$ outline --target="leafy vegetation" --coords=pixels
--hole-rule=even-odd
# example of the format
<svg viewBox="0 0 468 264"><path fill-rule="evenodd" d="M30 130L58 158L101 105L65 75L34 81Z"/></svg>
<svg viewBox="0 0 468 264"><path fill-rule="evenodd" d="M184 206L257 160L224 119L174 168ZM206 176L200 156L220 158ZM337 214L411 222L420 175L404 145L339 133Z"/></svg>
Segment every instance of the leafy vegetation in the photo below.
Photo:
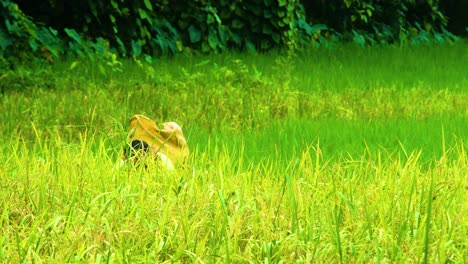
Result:
<svg viewBox="0 0 468 264"><path fill-rule="evenodd" d="M467 47L466 43L459 42L454 45L414 47L387 46L367 48L347 47L285 55L272 53L251 55L231 53L205 56L187 56L149 61L142 59L124 60L113 55L99 60L86 57L49 63L16 65L1 76L0 111L0 158L3 162L0 168L0 221L2 232L0 239L0 262L237 262L359 262L430 262L465 263L468 226L466 199L468 108ZM136 113L146 114L160 122L172 120L181 124L192 151L190 169L169 173L154 167L116 167L126 135L128 118Z"/></svg>
<svg viewBox="0 0 468 264"><path fill-rule="evenodd" d="M95 58L107 58L112 54L126 57L151 58L178 53L191 53L200 51L204 53L221 52L234 49L252 52L269 50L277 48L299 49L313 47L328 46L341 41L353 42L362 46L378 44L398 43L419 45L430 42L442 43L455 41L457 37L446 30L449 21L443 11L440 1L416 1L412 0L398 1L389 0L383 1L344 0L331 3L326 1L294 1L288 0L274 1L270 0L254 1L209 1L199 0L187 2L153 1L148 0L130 1L117 0L105 1L70 1L63 3L52 0L15 3L10 0L2 0L0 14L0 54L7 57L34 56L46 59L51 62L67 55Z"/></svg>

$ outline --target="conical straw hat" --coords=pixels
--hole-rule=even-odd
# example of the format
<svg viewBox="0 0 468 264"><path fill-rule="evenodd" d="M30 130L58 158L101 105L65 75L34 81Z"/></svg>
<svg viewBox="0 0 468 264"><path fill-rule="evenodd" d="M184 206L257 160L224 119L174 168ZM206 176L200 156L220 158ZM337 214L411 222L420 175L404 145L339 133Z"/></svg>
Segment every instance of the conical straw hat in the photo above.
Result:
<svg viewBox="0 0 468 264"><path fill-rule="evenodd" d="M179 165L184 163L187 161L189 154L189 149L181 128L177 123L173 122L162 123L162 129L152 120L145 116L141 115L136 115L131 118L130 123L131 129L126 140L130 143L133 141L138 140L142 141L148 144L153 153L161 153L168 157L174 165Z"/></svg>

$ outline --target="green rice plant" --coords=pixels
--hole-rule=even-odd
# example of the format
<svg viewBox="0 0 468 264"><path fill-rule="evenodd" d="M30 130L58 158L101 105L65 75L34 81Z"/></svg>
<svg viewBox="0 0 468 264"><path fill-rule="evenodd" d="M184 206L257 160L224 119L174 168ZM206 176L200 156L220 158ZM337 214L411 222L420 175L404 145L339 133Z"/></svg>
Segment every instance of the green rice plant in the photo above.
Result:
<svg viewBox="0 0 468 264"><path fill-rule="evenodd" d="M453 46L412 48L394 47L376 47L372 49L339 48L279 58L282 54L249 55L231 54L165 59L153 63L122 61L122 75L110 74L111 69L80 61L41 67L41 72L34 72L35 65L19 65L19 71L7 75L8 83L22 83L24 90L4 89L0 96L0 160L0 200L0 262L130 262L134 263L175 262L303 262L308 263L429 262L466 263L466 196L468 112L466 82L463 72L465 60L454 60L467 47L459 43ZM192 153L189 168L169 173L149 163L148 167L127 165L117 168L125 141L128 118L137 113L146 114L159 122L171 120L181 124Z"/></svg>
<svg viewBox="0 0 468 264"><path fill-rule="evenodd" d="M194 169L167 174L155 168L123 168L116 170L113 159L106 155L106 147L95 150L88 142L107 140L97 135L90 135L79 145L63 145L57 150L57 142L44 142L41 148L30 149L30 145L19 141L12 145L4 158L10 161L2 169L2 223L6 241L2 243L3 261L44 261L54 259L69 261L163 262L170 261L292 261L296 260L330 262L402 261L407 259L436 261L442 260L458 262L463 260L463 237L454 236L454 232L466 232L463 204L467 161L464 146L458 146L455 162L443 158L427 167L420 162L421 152L411 153L404 159L381 152L377 155L370 153L357 158L343 157L335 161L317 158L318 146L305 150L290 161L290 166L285 168L270 159L252 165L239 154L231 153L225 148L217 151L218 155L210 156L196 150L191 162Z"/></svg>

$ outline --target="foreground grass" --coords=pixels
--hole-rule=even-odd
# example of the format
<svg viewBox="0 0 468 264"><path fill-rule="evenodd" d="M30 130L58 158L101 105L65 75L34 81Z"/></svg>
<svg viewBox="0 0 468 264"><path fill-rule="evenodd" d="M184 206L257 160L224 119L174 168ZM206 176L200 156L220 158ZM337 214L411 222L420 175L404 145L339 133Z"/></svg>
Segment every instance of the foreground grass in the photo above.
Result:
<svg viewBox="0 0 468 264"><path fill-rule="evenodd" d="M468 228L466 198L468 166L464 145L460 145L446 152L455 152L456 159L449 162L444 156L427 166L421 166L419 153L409 153L404 162L381 153L375 156L364 155L358 159L341 159L332 163L323 159L319 145L313 146L292 160L287 168L278 167L273 160L254 167L248 160L231 158L236 155L221 149L214 155L194 154L191 169L173 174L153 168L146 170L135 168L114 169L114 160L106 155L105 142L100 142L101 148L97 151L86 145L89 139L83 138L82 146L64 144L58 137L53 144L38 144L33 147L21 141L12 142L2 169L2 200L0 257L3 262L53 262L57 260L68 262L129 262L133 263L170 261L193 262L263 262L292 261L325 263L336 262L422 262L426 258L431 262L466 263L466 236Z"/></svg>
<svg viewBox="0 0 468 264"><path fill-rule="evenodd" d="M296 262L337 263L400 262L467 263L468 226L467 211L468 78L462 69L468 68L467 45L463 42L453 46L412 48L378 47L370 49L340 48L285 57L273 54L248 56L236 54L162 60L151 64L140 61L105 62L66 61L51 65L18 65L13 72L0 73L0 108L1 212L0 262L95 262L139 263L150 262ZM126 134L128 118L136 113L143 113L160 121L173 120L182 125L192 151L190 167L171 174L156 168L115 168Z"/></svg>

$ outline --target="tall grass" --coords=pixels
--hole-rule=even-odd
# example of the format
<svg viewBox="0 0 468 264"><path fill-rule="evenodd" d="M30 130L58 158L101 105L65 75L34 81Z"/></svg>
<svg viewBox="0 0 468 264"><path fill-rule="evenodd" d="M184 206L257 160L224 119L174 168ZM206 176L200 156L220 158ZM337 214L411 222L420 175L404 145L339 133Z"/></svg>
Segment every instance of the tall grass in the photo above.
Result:
<svg viewBox="0 0 468 264"><path fill-rule="evenodd" d="M465 263L468 226L466 196L468 168L466 149L468 134L468 81L463 69L467 68L466 43L462 42L453 46L431 47L376 47L368 49L349 47L305 52L296 56L285 57L280 54L251 55L231 54L163 59L151 64L139 61L128 61L110 67L104 62L66 61L53 65L20 65L2 77L0 103L0 178L0 227L0 262L11 263L90 262L94 263L225 262L384 263L388 262ZM160 121L173 120L182 125L192 151L189 168L171 173L156 167L116 167L127 131L127 121L134 113L143 113Z"/></svg>
<svg viewBox="0 0 468 264"><path fill-rule="evenodd" d="M466 217L466 190L467 160L465 148L460 142L456 149L456 160L436 159L428 166L422 166L419 152L408 153L406 160L381 153L353 158L343 157L336 161L320 159L320 146L316 145L299 153L286 168L279 167L271 160L255 165L246 160L235 159L226 149L220 149L217 156L198 152L193 155L190 170L170 173L154 168L145 169L128 167L117 170L111 157L107 156L105 138L97 139L101 148L96 151L84 142L80 145L63 144L58 137L55 142L45 142L42 147L32 148L28 143L17 140L3 150L5 163L2 167L2 221L1 259L6 262L49 262L59 260L66 262L146 262L179 261L187 262L226 261L240 262L244 261L359 262L444 262L463 263L466 259L465 249L467 224Z"/></svg>

